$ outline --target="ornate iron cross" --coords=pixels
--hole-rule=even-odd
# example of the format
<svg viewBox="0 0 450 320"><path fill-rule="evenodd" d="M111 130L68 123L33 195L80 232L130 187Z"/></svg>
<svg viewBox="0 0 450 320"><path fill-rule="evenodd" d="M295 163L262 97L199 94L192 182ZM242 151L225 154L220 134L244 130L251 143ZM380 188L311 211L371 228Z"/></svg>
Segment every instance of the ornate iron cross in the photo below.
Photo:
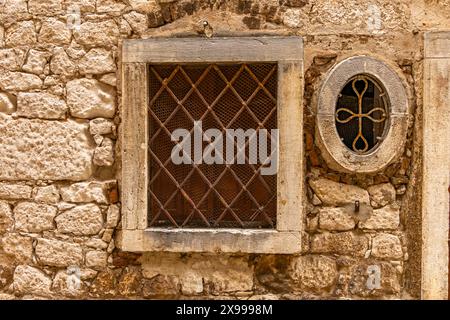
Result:
<svg viewBox="0 0 450 320"><path fill-rule="evenodd" d="M352 87L358 99L358 113L355 113L349 109L344 107L337 109L335 115L336 121L343 124L348 122L355 118L358 118L358 133L353 141L352 146L354 152L361 153L368 151L369 145L363 133L363 118L366 118L375 123L380 123L386 120L386 113L384 109L379 107L373 108L367 113L363 113L362 104L364 95L368 88L368 81L366 76L362 75L358 75L352 82ZM364 81L364 87L360 93L356 87L356 81ZM382 113L380 119L376 119L372 117L372 113L379 111ZM364 148L360 149L356 148L356 144L360 138L363 142ZM349 114L349 116L342 120L338 117L340 112Z"/></svg>

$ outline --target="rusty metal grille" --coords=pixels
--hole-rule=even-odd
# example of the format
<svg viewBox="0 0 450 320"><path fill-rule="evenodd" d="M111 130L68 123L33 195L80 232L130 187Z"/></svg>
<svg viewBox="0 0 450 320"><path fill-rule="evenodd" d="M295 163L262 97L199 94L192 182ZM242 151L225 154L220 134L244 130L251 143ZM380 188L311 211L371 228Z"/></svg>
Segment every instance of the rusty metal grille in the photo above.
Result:
<svg viewBox="0 0 450 320"><path fill-rule="evenodd" d="M261 164L249 164L250 149L246 138L245 164L174 164L171 159L171 152L176 144L171 138L172 131L181 128L186 129L192 133L195 121L201 120L203 132L211 128L219 129L225 137L225 129L268 129L270 142L270 129L277 129L277 65L273 63L243 64L191 64L149 65L149 91L150 96L149 119L149 168L149 226L158 227L205 227L276 228L276 175L260 175ZM207 146L209 142L203 142L203 147ZM223 156L227 157L225 146Z"/></svg>

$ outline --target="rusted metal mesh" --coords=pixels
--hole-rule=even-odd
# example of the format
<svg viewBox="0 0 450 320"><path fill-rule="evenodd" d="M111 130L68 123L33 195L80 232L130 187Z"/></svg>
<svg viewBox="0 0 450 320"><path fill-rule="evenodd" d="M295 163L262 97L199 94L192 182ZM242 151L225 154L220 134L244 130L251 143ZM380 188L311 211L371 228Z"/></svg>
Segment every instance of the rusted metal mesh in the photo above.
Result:
<svg viewBox="0 0 450 320"><path fill-rule="evenodd" d="M265 129L269 130L277 127L277 65L268 62L265 64L231 64L151 65L149 72L150 107L149 125L150 129L149 144L150 171L149 178L149 226L180 227L215 227L274 228L276 221L276 175L260 175L260 164L249 164L250 150L246 139L246 164L186 164L174 165L171 159L171 152L176 143L171 140L171 134L175 129L183 128L193 132L194 121L202 120L202 131L212 128L220 129L225 137L225 129ZM208 142L203 142L203 147L207 146ZM226 154L224 141L224 158Z"/></svg>

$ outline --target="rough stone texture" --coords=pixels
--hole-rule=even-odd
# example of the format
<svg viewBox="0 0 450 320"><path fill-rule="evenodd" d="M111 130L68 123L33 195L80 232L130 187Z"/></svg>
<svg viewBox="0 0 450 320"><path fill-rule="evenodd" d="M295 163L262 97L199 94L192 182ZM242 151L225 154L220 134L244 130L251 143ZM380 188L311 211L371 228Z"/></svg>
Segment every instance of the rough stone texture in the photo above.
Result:
<svg viewBox="0 0 450 320"><path fill-rule="evenodd" d="M27 265L20 265L15 268L14 274L14 279L13 286L17 293L22 294L34 294L46 296L50 294L50 289L52 282L50 278L37 268Z"/></svg>
<svg viewBox="0 0 450 320"><path fill-rule="evenodd" d="M79 72L83 74L101 74L105 73L114 72L116 68L114 61L112 57L111 51L101 48L94 48L84 55L81 59L78 64Z"/></svg>
<svg viewBox="0 0 450 320"><path fill-rule="evenodd" d="M59 201L60 197L59 191L58 190L56 186L52 185L49 186L41 187L36 188L35 193L34 200L38 202L48 203L51 204L55 204Z"/></svg>
<svg viewBox="0 0 450 320"><path fill-rule="evenodd" d="M150 279L143 279L143 297L148 298L153 298L176 297L180 292L180 284L178 278L174 276L158 275Z"/></svg>
<svg viewBox="0 0 450 320"><path fill-rule="evenodd" d="M95 149L94 154L93 163L99 166L109 166L113 165L114 161L114 144L112 140L108 138L104 138L99 146Z"/></svg>
<svg viewBox="0 0 450 320"><path fill-rule="evenodd" d="M31 202L20 202L14 209L15 228L20 231L27 232L41 232L45 230L50 230L54 228L53 220L57 213L57 208L53 206Z"/></svg>
<svg viewBox="0 0 450 320"><path fill-rule="evenodd" d="M400 222L400 209L395 205L388 206L373 210L372 215L366 221L362 221L359 223L359 227L365 229L377 230L388 229L398 229Z"/></svg>
<svg viewBox="0 0 450 320"><path fill-rule="evenodd" d="M31 20L27 21L21 21L16 23L7 29L5 34L6 44L9 46L19 46L30 45L35 44L37 40L36 37L36 32L34 22Z"/></svg>
<svg viewBox="0 0 450 320"><path fill-rule="evenodd" d="M70 43L71 35L71 31L68 29L67 24L54 18L50 18L45 21L43 21L42 26L39 32L38 39L39 42L51 44L56 45L64 45Z"/></svg>
<svg viewBox="0 0 450 320"><path fill-rule="evenodd" d="M117 205L110 205L107 212L106 228L115 228L117 225L120 219L120 210Z"/></svg>
<svg viewBox="0 0 450 320"><path fill-rule="evenodd" d="M115 180L99 182L84 182L76 183L66 187L62 187L60 191L63 201L78 203L87 202L96 202L102 204L109 203L108 195L111 189L116 186Z"/></svg>
<svg viewBox="0 0 450 320"><path fill-rule="evenodd" d="M0 75L0 89L3 90L19 91L23 91L40 88L42 85L42 81L37 75L20 72L2 72Z"/></svg>
<svg viewBox="0 0 450 320"><path fill-rule="evenodd" d="M65 115L68 108L64 100L54 95L43 92L38 93L19 93L17 100L17 115L30 118L55 119L63 119Z"/></svg>
<svg viewBox="0 0 450 320"><path fill-rule="evenodd" d="M5 68L6 70L13 71L19 71L22 64L24 56L24 52L22 50L16 49L0 49L0 67Z"/></svg>
<svg viewBox="0 0 450 320"><path fill-rule="evenodd" d="M402 246L400 240L397 236L390 234L377 234L372 240L372 246L371 255L376 258L393 259L400 259L403 257Z"/></svg>
<svg viewBox="0 0 450 320"><path fill-rule="evenodd" d="M11 114L15 112L16 108L16 98L12 95L11 95L4 93L0 93L0 112L2 112L6 114Z"/></svg>
<svg viewBox="0 0 450 320"><path fill-rule="evenodd" d="M311 251L314 253L334 253L346 255L359 256L363 256L368 248L368 240L366 236L360 236L356 235L351 232L344 232L340 233L326 233L314 235L311 240Z"/></svg>
<svg viewBox="0 0 450 320"><path fill-rule="evenodd" d="M305 256L299 257L293 260L293 271L292 275L293 279L300 282L301 286L317 291L330 287L334 284L337 279L338 273L335 260L327 257L314 255L312 256Z"/></svg>
<svg viewBox="0 0 450 320"><path fill-rule="evenodd" d="M92 151L90 142L86 133L87 129L85 125L79 124L73 121L60 122L40 120L16 119L0 114L0 165L2 169L0 173L0 179L7 180L47 179L58 180L82 180L88 178L92 171Z"/></svg>
<svg viewBox="0 0 450 320"><path fill-rule="evenodd" d="M350 273L351 275L349 283L349 290L351 294L355 294L364 297L379 297L386 294L395 294L399 292L401 288L398 273L394 267L389 263L377 261L364 261L350 267ZM374 266L379 268L380 272L380 286L378 287L368 286L368 282L370 282L369 275L370 268L373 268Z"/></svg>
<svg viewBox="0 0 450 320"><path fill-rule="evenodd" d="M12 231L13 221L12 211L10 206L7 202L3 201L0 201L0 235L8 231Z"/></svg>
<svg viewBox="0 0 450 320"><path fill-rule="evenodd" d="M39 262L44 265L54 266L59 267L65 267L73 265L77 266L81 264L83 260L83 254L82 249L80 245L53 239L38 239L35 251L37 257Z"/></svg>
<svg viewBox="0 0 450 320"><path fill-rule="evenodd" d="M369 204L369 195L367 191L363 189L353 185L338 183L334 181L322 178L308 180L309 184L324 205L331 206L338 206L343 205L357 201L364 203Z"/></svg>
<svg viewBox="0 0 450 320"><path fill-rule="evenodd" d="M2 199L17 200L23 199L27 199L31 198L32 188L29 186L21 184L9 183L0 182L0 198Z"/></svg>
<svg viewBox="0 0 450 320"><path fill-rule="evenodd" d="M101 118L98 118L91 120L89 126L90 133L93 135L97 135L97 134L101 135L113 133L115 129L115 125L114 124L111 120Z"/></svg>
<svg viewBox="0 0 450 320"><path fill-rule="evenodd" d="M33 49L30 49L27 56L26 62L23 66L22 69L27 72L36 74L38 75L43 73L49 55L47 52Z"/></svg>
<svg viewBox="0 0 450 320"><path fill-rule="evenodd" d="M6 254L13 256L16 262L22 263L26 263L31 261L33 249L32 244L32 240L30 237L22 236L16 233L11 233L0 239L1 247Z"/></svg>
<svg viewBox="0 0 450 320"><path fill-rule="evenodd" d="M124 18L129 24L134 32L140 34L144 32L148 29L148 16L134 11L128 13L123 16Z"/></svg>
<svg viewBox="0 0 450 320"><path fill-rule="evenodd" d="M143 279L142 278L142 274L139 267L126 267L123 272L119 280L118 285L118 293L123 296L133 296L140 295L141 292Z"/></svg>
<svg viewBox="0 0 450 320"><path fill-rule="evenodd" d="M91 251L86 252L86 266L97 270L101 270L105 268L107 265L107 253L104 251L95 250Z"/></svg>
<svg viewBox="0 0 450 320"><path fill-rule="evenodd" d="M45 15L57 14L61 12L62 10L62 1L58 0L48 0L44 1L40 0L29 0L28 3L28 9L31 14L40 15L40 14Z"/></svg>
<svg viewBox="0 0 450 320"><path fill-rule="evenodd" d="M74 75L77 71L78 70L76 65L72 62L64 49L60 47L54 49L53 56L50 62L50 68L53 73L57 75L70 76Z"/></svg>
<svg viewBox="0 0 450 320"><path fill-rule="evenodd" d="M381 207L394 202L396 198L396 191L393 185L389 183L384 183L386 184L381 184L368 187L367 191L369 192L370 198L375 208Z"/></svg>
<svg viewBox="0 0 450 320"><path fill-rule="evenodd" d="M93 204L87 204L85 205L81 205L74 208L66 211L56 217L55 221L56 221L58 231L65 233L70 233L76 235L94 235L98 233L101 229L103 225L103 218L100 210L98 206Z"/></svg>
<svg viewBox="0 0 450 320"><path fill-rule="evenodd" d="M143 255L143 277L150 279L158 275L173 275L179 277L181 284L181 290L188 294L197 294L202 292L204 283L209 286L212 292L222 292L247 291L252 290L253 285L252 268L248 263L245 258L221 255L192 255L190 259L182 260L179 254L156 255L151 253Z"/></svg>
<svg viewBox="0 0 450 320"><path fill-rule="evenodd" d="M345 231L349 230L354 229L355 225L355 220L350 216L345 208L324 207L320 209L319 214L319 225L320 229L326 230Z"/></svg>
<svg viewBox="0 0 450 320"><path fill-rule="evenodd" d="M86 284L82 281L77 280L73 281L68 277L74 277L74 275L76 280L77 274L70 274L65 270L63 271L58 271L53 280L51 289L55 292L69 297L80 297L87 292Z"/></svg>
<svg viewBox="0 0 450 320"><path fill-rule="evenodd" d="M95 46L116 45L118 40L119 32L117 25L113 20L107 20L99 22L94 22L88 21L81 24L79 30L74 30L74 36L77 42L83 45L94 47Z"/></svg>
<svg viewBox="0 0 450 320"><path fill-rule="evenodd" d="M113 88L94 79L87 79L85 78L71 81L67 83L67 101L72 116L82 118L92 118L101 117L112 118L115 112L115 93Z"/></svg>

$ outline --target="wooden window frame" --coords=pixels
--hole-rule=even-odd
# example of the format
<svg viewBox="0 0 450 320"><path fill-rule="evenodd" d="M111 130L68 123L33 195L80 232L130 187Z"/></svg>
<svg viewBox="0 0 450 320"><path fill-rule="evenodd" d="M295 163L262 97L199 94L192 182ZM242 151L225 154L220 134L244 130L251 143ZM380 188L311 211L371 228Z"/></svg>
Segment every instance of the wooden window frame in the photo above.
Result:
<svg viewBox="0 0 450 320"><path fill-rule="evenodd" d="M122 166L121 179L122 229L118 231L117 244L122 250L135 252L158 251L181 252L221 252L272 253L287 254L301 252L302 246L303 212L304 189L303 184L303 74L303 46L302 37L276 37L202 38L157 38L141 40L124 40L122 44L121 68L122 98ZM195 228L148 228L148 133L148 106L149 102L148 77L148 65L154 63L201 63L273 62L278 64L278 86L277 111L279 134L279 152L277 182L277 218L276 229Z"/></svg>

